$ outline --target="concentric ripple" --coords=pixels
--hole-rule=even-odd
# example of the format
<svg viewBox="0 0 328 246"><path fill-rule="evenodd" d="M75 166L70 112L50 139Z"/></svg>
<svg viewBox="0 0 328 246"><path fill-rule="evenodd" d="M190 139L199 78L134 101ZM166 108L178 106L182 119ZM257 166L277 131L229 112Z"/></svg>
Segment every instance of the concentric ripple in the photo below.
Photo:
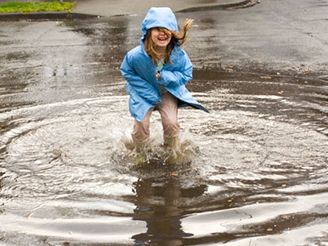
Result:
<svg viewBox="0 0 328 246"><path fill-rule="evenodd" d="M56 241L123 243L144 242L152 239L151 233L158 233L152 219L170 218L164 226L180 225L171 233L181 241L192 243L209 242L251 237L255 232L259 237L287 230L296 230L295 234L302 233L296 228L310 223L314 226L327 216L326 204L328 187L326 157L328 151L327 136L291 122L281 122L257 113L243 110L220 110L213 106L210 114L183 108L179 115L182 128L182 137L197 146L197 153L188 167L149 166L138 170L124 162L124 149L122 142L129 134L133 121L126 110L127 96L110 96L104 97L83 99L24 108L10 111L1 115L1 121L7 125L0 139L3 151L1 162L2 171L1 184L2 202L1 230L10 233L18 232L35 237L46 236L51 243ZM155 150L160 147L161 131L159 115L155 113L151 123ZM217 103L216 91L194 95L211 106ZM290 224L284 229L284 222L301 215L301 221ZM279 240L291 240L284 233ZM204 230L198 227L205 223ZM264 100L277 100L269 97ZM164 190L170 191L167 195Z"/></svg>

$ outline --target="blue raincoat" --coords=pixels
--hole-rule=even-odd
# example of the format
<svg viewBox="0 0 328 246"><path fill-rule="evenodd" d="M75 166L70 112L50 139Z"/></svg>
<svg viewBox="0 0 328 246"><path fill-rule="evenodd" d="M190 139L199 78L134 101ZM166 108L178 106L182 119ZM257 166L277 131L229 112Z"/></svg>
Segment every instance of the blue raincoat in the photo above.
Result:
<svg viewBox="0 0 328 246"><path fill-rule="evenodd" d="M164 7L157 8L153 7L148 12L143 21L142 26L143 37L140 45L129 51L124 58L120 68L123 76L127 82L127 91L129 95L129 110L132 116L138 121L142 121L149 110L161 102L160 86L164 86L166 90L178 99L178 106L189 106L209 112L209 111L195 100L185 86L186 83L192 79L192 64L186 52L178 45L173 49L170 58L170 63L165 64L160 72L160 79L156 80L156 66L145 50L143 42L148 30L155 27L162 27L172 31L178 31L178 26L176 18L174 14L170 8Z"/></svg>

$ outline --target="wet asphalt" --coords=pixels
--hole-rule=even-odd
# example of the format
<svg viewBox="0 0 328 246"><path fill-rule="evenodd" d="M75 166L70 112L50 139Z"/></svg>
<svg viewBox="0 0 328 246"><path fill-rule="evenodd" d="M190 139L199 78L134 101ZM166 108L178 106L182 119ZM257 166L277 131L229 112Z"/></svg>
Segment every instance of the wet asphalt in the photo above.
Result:
<svg viewBox="0 0 328 246"><path fill-rule="evenodd" d="M327 1L311 1L262 1L247 8L233 7L225 9L202 10L176 13L180 23L186 18L195 18L195 24L189 36L189 40L185 47L191 58L195 68L194 77L198 79L214 76L208 70L236 75L244 73L254 73L267 80L276 76L283 76L299 78L304 81L316 79L318 84L324 84L319 89L322 94L327 94L326 82L328 78L327 59L328 55L327 10ZM57 80L61 79L79 84L93 74L97 74L96 78L92 77L93 84L102 84L112 79L122 81L118 68L126 52L140 43L140 24L144 16L140 13L135 15L117 16L97 18L67 19L62 16L56 20L46 21L43 16L40 18L1 22L0 35L0 44L1 78L4 90L21 86L28 80L38 81L44 77ZM30 97L30 101L38 101L40 97L47 101L58 98L63 99L76 95L66 94L45 94L37 93ZM42 71L32 73L33 66ZM79 71L81 67L86 70L83 74ZM80 91L76 91L77 95L82 96Z"/></svg>
<svg viewBox="0 0 328 246"><path fill-rule="evenodd" d="M236 66L242 70L248 69L253 70L257 69L278 72L287 72L299 74L321 74L321 78L326 78L328 49L327 44L327 1L277 1L251 1L226 0L222 1L190 1L183 5L169 1L167 5L171 6L177 13L178 18L182 21L186 17L195 19L196 30L190 34L191 39L186 49L194 51L189 54L194 58L194 63L205 66L209 63L217 64L212 66L221 66L223 69L232 65ZM92 2L88 1L79 1L72 15L49 14L49 19L61 21L67 19L100 18L99 22L111 18L113 23L118 22L119 18L134 22L129 31L139 32L138 26L150 4L142 4L134 8L124 8L125 3L105 4L101 1ZM15 37L15 30L22 24L18 21L10 24L11 29L7 29L6 21L3 21L1 30L4 44L16 43L22 37ZM23 21L38 20L43 21L48 18L46 14L37 14L27 17L23 15L16 18ZM33 37L37 44L42 40L34 34L35 30L31 29L23 34L27 37ZM36 30L38 34L47 35L57 31L45 28ZM8 53L15 53L15 46L9 45L1 45ZM17 17L4 16L1 20L10 20ZM138 44L137 39L128 49ZM163 2L159 1L153 3L162 6ZM65 40L61 40L61 45L65 45Z"/></svg>
<svg viewBox="0 0 328 246"><path fill-rule="evenodd" d="M75 13L83 14L100 16L104 16L133 15L137 15L144 16L149 8L153 6L160 7L169 7L175 12L187 12L203 10L216 9L240 8L247 7L254 5L259 2L255 0L191 0L184 1L160 0L153 0L133 2L125 0L119 2L111 0L79 0L77 4L73 11Z"/></svg>
<svg viewBox="0 0 328 246"><path fill-rule="evenodd" d="M183 131L199 148L192 166L182 170L147 169L135 172L121 159L119 146L122 132L130 133L132 122L127 110L125 82L118 71L125 52L139 44L142 9L127 15L110 15L105 17L67 18L60 16L46 20L45 16L28 19L0 21L0 219L0 240L6 244L17 245L24 239L27 245L55 245L103 243L110 245L203 245L225 243L229 245L286 245L315 245L328 242L327 232L328 88L328 0L263 0L253 5L224 8L196 8L176 12L180 24L186 17L196 20L185 47L194 65L194 78L189 86L195 97L210 109L211 114L182 110L179 114ZM156 124L152 133L160 138L161 127Z"/></svg>

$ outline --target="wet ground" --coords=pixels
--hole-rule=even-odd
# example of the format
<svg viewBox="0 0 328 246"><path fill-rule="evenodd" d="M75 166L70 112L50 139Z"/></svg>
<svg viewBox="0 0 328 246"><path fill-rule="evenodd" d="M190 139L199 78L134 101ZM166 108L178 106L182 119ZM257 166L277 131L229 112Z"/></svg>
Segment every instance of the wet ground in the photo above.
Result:
<svg viewBox="0 0 328 246"><path fill-rule="evenodd" d="M328 49L325 13L328 9L327 1L299 1L296 8L291 1L264 1L252 8L217 11L204 11L177 14L181 20L191 15L196 19L186 47L195 66L194 79L189 86L195 97L210 109L210 114L185 108L179 112L183 139L190 142L194 152L191 163L178 166L161 165L158 160L143 168L136 168L124 159L125 150L122 141L129 136L133 121L128 112L124 82L119 73L119 65L126 51L138 44L140 16L126 16L87 20L1 22L0 39L0 245L264 245L328 245L328 180L327 155L328 151L327 62ZM155 114L151 124L154 150L160 149L162 139L159 116ZM313 15L303 15L310 10Z"/></svg>

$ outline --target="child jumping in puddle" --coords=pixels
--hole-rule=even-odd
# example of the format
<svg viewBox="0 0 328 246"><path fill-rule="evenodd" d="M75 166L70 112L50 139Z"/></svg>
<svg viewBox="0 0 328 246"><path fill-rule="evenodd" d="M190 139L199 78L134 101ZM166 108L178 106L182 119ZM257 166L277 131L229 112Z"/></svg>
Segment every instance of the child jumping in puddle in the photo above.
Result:
<svg viewBox="0 0 328 246"><path fill-rule="evenodd" d="M129 95L129 111L135 120L132 135L133 142L137 151L141 151L148 141L150 133L149 128L150 118L154 110L158 110L162 121L164 137L164 146L177 152L181 149L179 138L178 108L184 106L189 106L209 112L205 108L192 97L189 91L185 87L186 83L192 79L192 64L187 54L180 46L186 41L186 35L192 24L193 20L187 18L180 31L175 16L171 9L167 7L154 7L149 9L142 23L142 32L143 34L140 45L129 51L124 58L120 68L123 76L127 82L127 91Z"/></svg>

